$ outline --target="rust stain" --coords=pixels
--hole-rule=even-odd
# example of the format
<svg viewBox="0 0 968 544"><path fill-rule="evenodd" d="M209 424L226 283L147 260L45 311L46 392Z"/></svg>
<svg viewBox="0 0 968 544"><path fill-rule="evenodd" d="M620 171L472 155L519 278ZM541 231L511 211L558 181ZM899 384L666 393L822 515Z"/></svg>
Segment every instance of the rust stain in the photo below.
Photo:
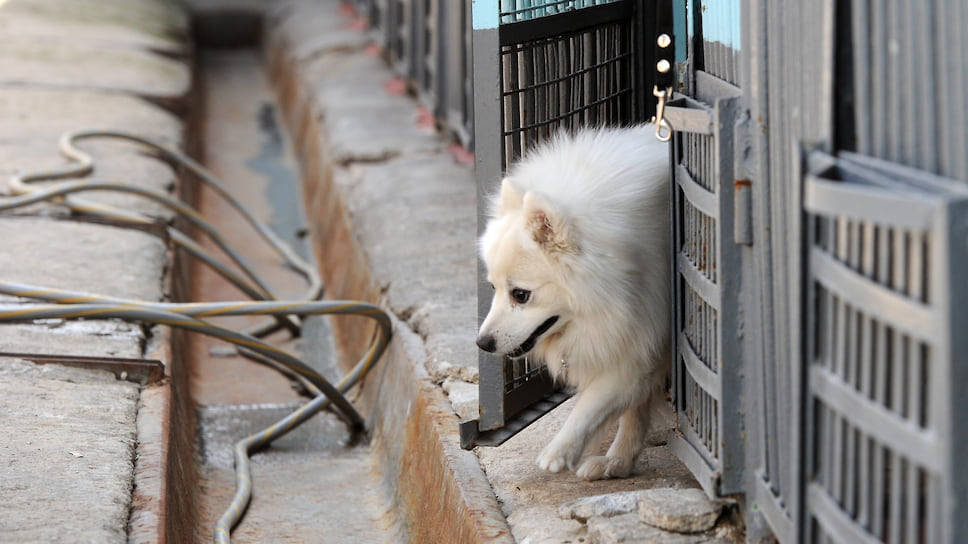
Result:
<svg viewBox="0 0 968 544"><path fill-rule="evenodd" d="M359 31L361 32L367 30L369 27L368 21L361 17L354 17L344 24L343 28L348 30Z"/></svg>
<svg viewBox="0 0 968 544"><path fill-rule="evenodd" d="M400 77L394 77L384 82L383 86L386 92L391 95L405 95L407 90L406 82Z"/></svg>
<svg viewBox="0 0 968 544"><path fill-rule="evenodd" d="M434 130L436 127L435 119L432 113L425 107L421 105L418 109L417 126L422 129Z"/></svg>
<svg viewBox="0 0 968 544"><path fill-rule="evenodd" d="M358 13L355 7L352 3L344 3L346 2L340 4L339 13L344 16L357 17Z"/></svg>
<svg viewBox="0 0 968 544"><path fill-rule="evenodd" d="M740 179L734 181L734 186L736 189L747 188L751 187L751 181L747 179Z"/></svg>
<svg viewBox="0 0 968 544"><path fill-rule="evenodd" d="M474 164L475 158L474 154L459 144L451 144L448 149L458 164L467 165Z"/></svg>
<svg viewBox="0 0 968 544"><path fill-rule="evenodd" d="M400 500L410 542L460 542L465 543L512 542L509 528L482 473L477 480L467 474L470 462L479 467L473 454L460 450L455 417L439 390L411 375L401 376L412 372L411 365L422 365L403 356L390 357L395 350L391 343L391 351L384 355L380 380L372 383L366 396L380 392L379 400L370 399L370 411L395 410L401 401L410 402L402 428L386 431L401 439L394 442L388 457L397 459L381 469L392 475L393 494ZM317 218L310 224L319 254L328 256L319 263L329 297L379 301L380 292L371 275L365 254L353 235L351 219L345 207L340 189L334 182L332 172L335 163L327 154L326 136L318 125L319 115L288 116L291 125L301 116L305 121L304 130L294 131L302 161L309 166L304 173L311 217ZM339 353L358 354L370 341L373 325L360 327L361 321L340 319L333 322ZM280 57L278 84L292 83L292 88L301 88L299 67L290 60ZM287 94L280 105L289 113L311 108L302 102L313 100L311 93ZM416 378L417 384L395 403L386 398L384 388ZM407 92L406 81L396 76L383 84L388 94L401 95ZM459 163L473 164L473 155L455 144L449 150ZM377 55L382 51L377 44L366 47L366 54ZM418 122L434 122L429 112L422 112Z"/></svg>

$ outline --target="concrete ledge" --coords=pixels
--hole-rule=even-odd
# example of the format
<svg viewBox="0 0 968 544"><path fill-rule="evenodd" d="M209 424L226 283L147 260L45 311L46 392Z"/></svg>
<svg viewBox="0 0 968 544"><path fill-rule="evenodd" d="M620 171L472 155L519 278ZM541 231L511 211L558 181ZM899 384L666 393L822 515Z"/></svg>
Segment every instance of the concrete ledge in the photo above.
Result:
<svg viewBox="0 0 968 544"><path fill-rule="evenodd" d="M458 417L439 384L446 379L476 380L475 215L475 190L471 168L455 161L431 127L423 123L417 104L402 94L402 88L368 47L353 19L334 0L327 2L287 2L277 5L267 21L265 55L302 164L307 204L328 298L355 298L381 303L394 314L394 339L386 355L362 387L360 400L372 425L375 460L411 542L513 542L511 533L475 453L459 449ZM370 328L342 319L333 325L341 351L351 363L369 342ZM324 41L302 31L299 21L314 20L316 34L327 33Z"/></svg>
<svg viewBox="0 0 968 544"><path fill-rule="evenodd" d="M0 359L0 413L4 414L4 430L8 437L0 447L0 455L6 461L0 487L5 498L0 505L0 535L7 542L63 542L75 540L109 543L125 543L131 487L131 476L136 440L135 422L139 393L138 384L117 380L111 372L35 364L21 360ZM79 515L75 505L79 498L84 503L84 515Z"/></svg>
<svg viewBox="0 0 968 544"><path fill-rule="evenodd" d="M115 129L144 135L181 149L186 148L184 117L192 88L187 12L171 0L7 0L0 10L0 60L6 68L0 81L0 177L65 165L57 149L58 138L64 131L90 128ZM188 377L179 364L179 334L164 327L150 327L110 320L0 326L0 349L37 353L154 358L166 363L166 380L143 386L104 377L97 384L107 395L118 386L133 388L135 396L123 400L131 409L130 421L113 423L116 431L130 434L127 451L114 450L115 464L102 463L95 451L75 459L102 467L81 483L91 487L109 479L122 481L124 490L111 501L119 513L108 521L93 510L94 492L64 490L72 475L36 466L34 476L51 478L50 492L59 494L39 508L20 493L4 494L7 506L26 506L42 514L47 532L36 538L2 529L3 541L186 542L192 539L194 506L193 412L182 381ZM0 218L1 279L145 300L161 300L183 288L177 264L163 241L146 233L99 224L60 220L70 216L61 205L45 204L17 210ZM176 174L170 166L132 145L102 140L80 144L98 160L95 176L172 192L176 187ZM86 198L145 213L169 222L172 213L145 199L112 193L89 193ZM74 385L39 374L33 386L69 390ZM27 421L32 416L21 405L2 410L9 421ZM106 433L83 421L71 429L77 436ZM101 412L108 418L122 397L107 399ZM52 515L53 504L69 504L74 508L59 518ZM25 440L46 437L48 429L31 428ZM99 376L97 371L75 370L85 376ZM0 181L0 195L8 194L6 184ZM108 478L99 473L115 466ZM2 475L1 488L12 474Z"/></svg>

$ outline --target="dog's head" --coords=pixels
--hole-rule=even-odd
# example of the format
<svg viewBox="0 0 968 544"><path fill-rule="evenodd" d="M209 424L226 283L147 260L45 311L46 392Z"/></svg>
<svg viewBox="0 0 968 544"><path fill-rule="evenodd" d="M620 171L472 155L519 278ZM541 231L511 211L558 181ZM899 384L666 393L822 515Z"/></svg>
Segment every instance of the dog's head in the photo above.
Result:
<svg viewBox="0 0 968 544"><path fill-rule="evenodd" d="M515 357L524 356L568 324L571 294L567 288L568 258L580 252L573 228L562 213L549 204L543 197L532 192L521 194L511 179L505 179L490 220L481 239L481 254L487 268L488 280L495 290L490 310L481 326L477 342L479 347L488 352Z"/></svg>

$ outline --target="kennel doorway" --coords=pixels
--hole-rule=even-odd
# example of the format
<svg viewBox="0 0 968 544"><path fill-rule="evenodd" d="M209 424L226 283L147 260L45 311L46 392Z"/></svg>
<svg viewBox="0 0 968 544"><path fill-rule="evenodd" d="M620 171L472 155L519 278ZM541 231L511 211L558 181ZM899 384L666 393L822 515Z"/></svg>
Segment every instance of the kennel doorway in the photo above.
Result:
<svg viewBox="0 0 968 544"><path fill-rule="evenodd" d="M475 153L479 203L498 187L505 168L530 147L560 130L598 124L637 123L651 113L643 88L648 84L641 64L643 28L653 19L644 15L639 0L496 0L474 2L474 25ZM480 419L461 423L462 446L497 445L566 399L570 393L556 390L543 365L527 360L501 359L482 352L480 356ZM482 267L479 271L479 316L486 315L492 294ZM478 217L479 228L484 222L483 215Z"/></svg>

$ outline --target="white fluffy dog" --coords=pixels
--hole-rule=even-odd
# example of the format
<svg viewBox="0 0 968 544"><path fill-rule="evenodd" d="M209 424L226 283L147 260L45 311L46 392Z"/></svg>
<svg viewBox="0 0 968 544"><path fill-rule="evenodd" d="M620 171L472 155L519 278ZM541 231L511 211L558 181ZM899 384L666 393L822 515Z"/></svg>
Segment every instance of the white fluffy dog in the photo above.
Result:
<svg viewBox="0 0 968 544"><path fill-rule="evenodd" d="M588 480L629 476L645 443L651 400L660 396L669 364L670 332L670 240L668 147L655 139L653 127L641 126L630 128L600 128L559 135L531 151L509 170L498 195L493 198L490 218L479 245L495 293L489 313L482 324L477 342L479 348L502 356L521 357L527 354L545 362L552 376L577 389L577 402L561 430L537 457L539 466L554 473L567 467ZM578 465L586 446L600 443L600 431L619 416L619 431L605 456L588 456Z"/></svg>

